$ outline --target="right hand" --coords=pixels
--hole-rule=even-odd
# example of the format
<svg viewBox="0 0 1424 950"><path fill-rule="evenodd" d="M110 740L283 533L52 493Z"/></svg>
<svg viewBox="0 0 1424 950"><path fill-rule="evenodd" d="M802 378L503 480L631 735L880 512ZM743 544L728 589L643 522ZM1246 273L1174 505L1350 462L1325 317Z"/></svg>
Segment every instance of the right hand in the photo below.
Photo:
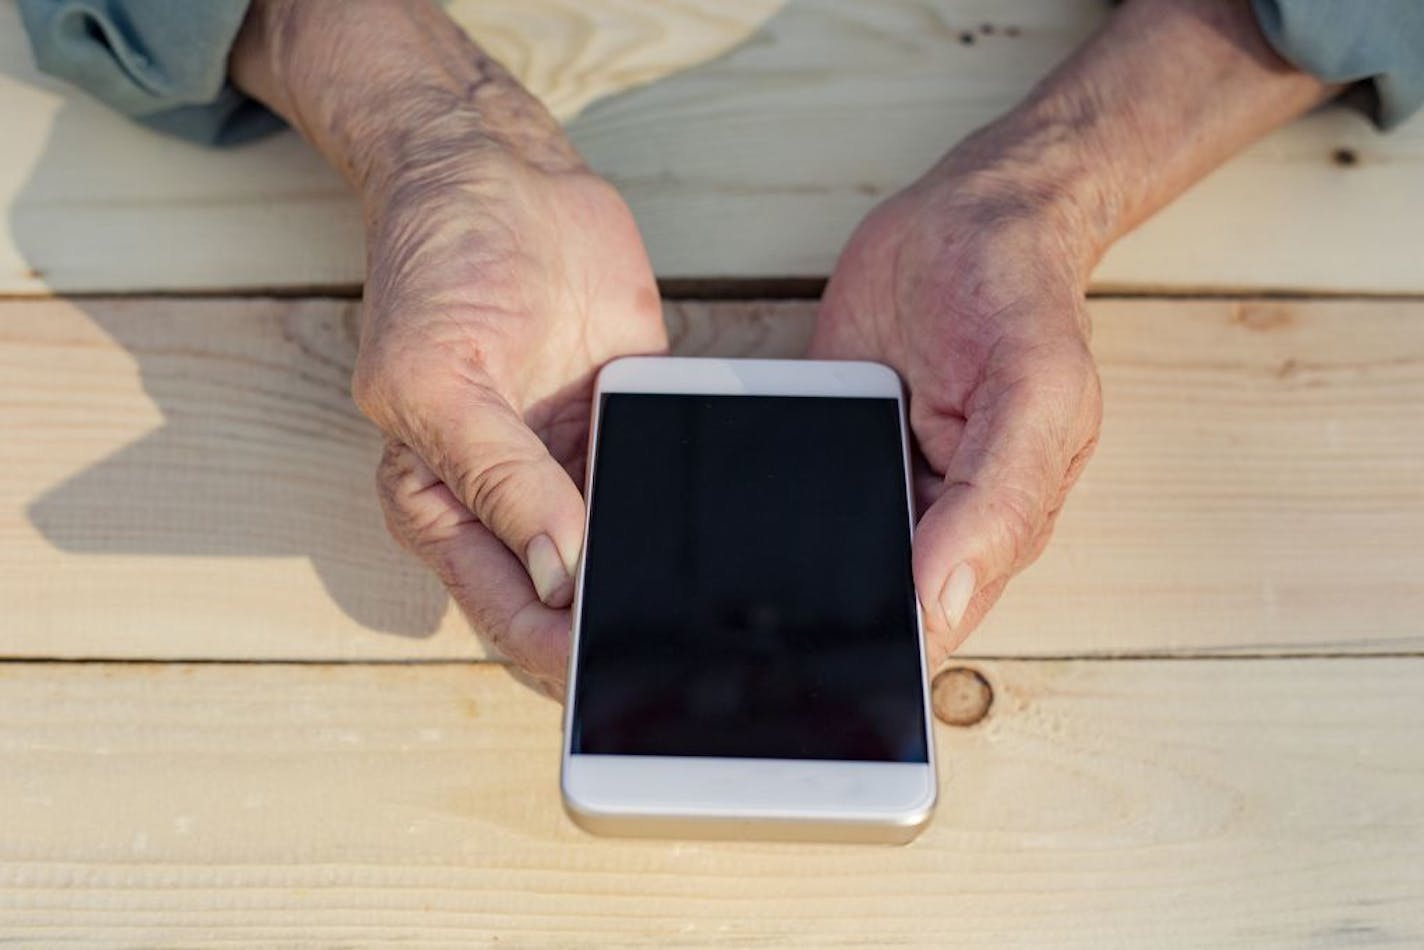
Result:
<svg viewBox="0 0 1424 950"><path fill-rule="evenodd" d="M603 363L621 355L665 352L666 340L656 284L631 214L612 186L588 171L545 114L532 126L548 130L538 141L480 138L435 150L429 162L403 169L367 201L368 277L353 392L359 407L388 437L377 483L388 526L396 539L435 570L477 630L556 698L563 695L574 574L583 536L584 506L581 494L594 376Z"/></svg>
<svg viewBox="0 0 1424 950"><path fill-rule="evenodd" d="M1091 353L1084 291L1093 251L1082 247L1081 229L1046 197L1051 190L1028 178L982 133L965 158L955 150L918 182L880 205L857 229L835 266L820 307L810 352L817 357L881 360L897 369L909 390L908 423L921 460L913 563L932 669L940 665L984 617L1010 579L1043 551L1065 499L1096 445L1101 417L1100 384ZM975 155L984 152L993 157L986 168Z"/></svg>

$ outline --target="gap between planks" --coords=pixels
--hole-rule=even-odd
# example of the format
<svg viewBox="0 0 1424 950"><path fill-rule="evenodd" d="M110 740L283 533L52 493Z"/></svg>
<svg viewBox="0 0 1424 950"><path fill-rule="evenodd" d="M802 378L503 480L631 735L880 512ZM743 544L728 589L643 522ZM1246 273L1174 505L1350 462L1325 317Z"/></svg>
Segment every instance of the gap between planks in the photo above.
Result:
<svg viewBox="0 0 1424 950"><path fill-rule="evenodd" d="M828 280L824 277L763 278L662 278L657 281L660 297L669 305L692 303L798 302L814 305L822 296ZM1202 287L1113 287L1093 287L1086 296L1089 301L1152 299L1179 301L1308 302L1314 300L1334 302L1424 302L1424 293L1405 292L1317 291L1305 290ZM339 302L361 301L363 294L362 285L345 286L201 288L189 289L54 293L40 292L0 292L0 301L39 302L50 300L226 300L236 302L271 300L329 300Z"/></svg>
<svg viewBox="0 0 1424 950"><path fill-rule="evenodd" d="M1293 660L1318 661L1367 659L1381 661L1424 658L1424 650L1415 651L1369 652L1318 651L1237 653L1219 652L1114 654L1085 652L1064 654L1002 655L967 653L951 655L940 667L946 669L988 663L1001 664L1046 662L1133 663L1157 662L1174 663ZM475 657L467 659L427 658L323 659L286 659L190 657L179 656L160 658L123 657L117 658L77 658L0 655L0 666L126 666L339 667L472 667L484 665L505 666L509 661L497 656Z"/></svg>

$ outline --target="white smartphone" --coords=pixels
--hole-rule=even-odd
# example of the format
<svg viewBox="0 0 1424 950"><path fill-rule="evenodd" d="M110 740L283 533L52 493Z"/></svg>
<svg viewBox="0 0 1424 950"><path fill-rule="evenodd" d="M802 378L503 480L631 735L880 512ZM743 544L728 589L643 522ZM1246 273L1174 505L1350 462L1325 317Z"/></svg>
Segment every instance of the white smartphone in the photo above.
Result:
<svg viewBox="0 0 1424 950"><path fill-rule="evenodd" d="M875 363L634 357L608 363L597 379L591 435L584 555L577 578L561 786L568 813L587 830L610 834L905 842L929 821L937 793L921 620L911 574L912 505L902 387L893 370Z"/></svg>

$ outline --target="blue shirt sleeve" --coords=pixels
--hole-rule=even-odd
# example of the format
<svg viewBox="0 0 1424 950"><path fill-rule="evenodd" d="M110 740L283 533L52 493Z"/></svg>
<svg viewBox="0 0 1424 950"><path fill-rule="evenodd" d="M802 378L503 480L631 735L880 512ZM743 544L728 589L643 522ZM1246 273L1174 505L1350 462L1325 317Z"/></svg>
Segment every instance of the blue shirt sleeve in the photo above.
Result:
<svg viewBox="0 0 1424 950"><path fill-rule="evenodd" d="M75 84L118 111L156 129L206 145L230 145L250 140L284 127L278 117L234 88L226 79L228 54L245 15L249 0L19 0L20 11L39 69Z"/></svg>
<svg viewBox="0 0 1424 950"><path fill-rule="evenodd" d="M1268 42L1284 60L1329 83L1371 82L1378 102L1374 118L1382 128L1392 128L1424 105L1424 0L1252 0L1255 16Z"/></svg>

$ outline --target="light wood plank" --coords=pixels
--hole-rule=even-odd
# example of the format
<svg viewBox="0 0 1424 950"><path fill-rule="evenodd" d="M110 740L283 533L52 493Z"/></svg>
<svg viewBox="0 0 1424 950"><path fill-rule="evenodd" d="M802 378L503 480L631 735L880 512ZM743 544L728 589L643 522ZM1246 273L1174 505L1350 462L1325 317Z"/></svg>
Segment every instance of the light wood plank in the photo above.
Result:
<svg viewBox="0 0 1424 950"><path fill-rule="evenodd" d="M849 231L870 206L917 175L951 144L1007 108L1102 19L1101 0L884 0L793 0L746 44L714 62L595 105L570 125L575 142L629 197L660 276L709 278L827 274ZM353 287L362 279L359 210L334 175L291 134L233 152L211 153L135 128L78 93L34 72L12 0L0 1L0 109L8 128L0 153L0 201L8 226L0 237L0 292ZM1100 288L1317 290L1335 292L1422 292L1424 275L1414 224L1424 213L1424 120L1380 137L1356 114L1329 109L1263 141L1113 251L1097 275ZM613 0L582 4L521 0L493 33L516 51L509 30L537 30L516 64L549 81L555 104L580 100L611 75L624 85L677 66L684 37L714 5L686 0L674 5ZM1352 165L1332 160L1340 148L1356 156ZM741 0L756 15L772 4Z"/></svg>
<svg viewBox="0 0 1424 950"><path fill-rule="evenodd" d="M414 941L424 945L848 946L1131 947L1416 947L1424 943L1424 750L1424 659L1141 662L1011 662L980 665L997 695L990 717L977 727L938 731L945 785L936 821L909 847L599 840L576 830L561 812L557 790L558 711L493 667L185 667L25 666L0 669L0 933L11 940L189 946Z"/></svg>
<svg viewBox="0 0 1424 950"><path fill-rule="evenodd" d="M0 656L282 659L460 658L485 655L435 582L386 539L370 484L379 442L347 398L355 303L339 301L94 300L0 302L0 605ZM1017 581L968 649L986 655L1424 650L1424 303L1097 300L1092 303L1108 404L1102 446L1063 515L1057 538L1042 561ZM668 317L676 349L687 354L798 356L809 333L812 303L671 304Z"/></svg>

